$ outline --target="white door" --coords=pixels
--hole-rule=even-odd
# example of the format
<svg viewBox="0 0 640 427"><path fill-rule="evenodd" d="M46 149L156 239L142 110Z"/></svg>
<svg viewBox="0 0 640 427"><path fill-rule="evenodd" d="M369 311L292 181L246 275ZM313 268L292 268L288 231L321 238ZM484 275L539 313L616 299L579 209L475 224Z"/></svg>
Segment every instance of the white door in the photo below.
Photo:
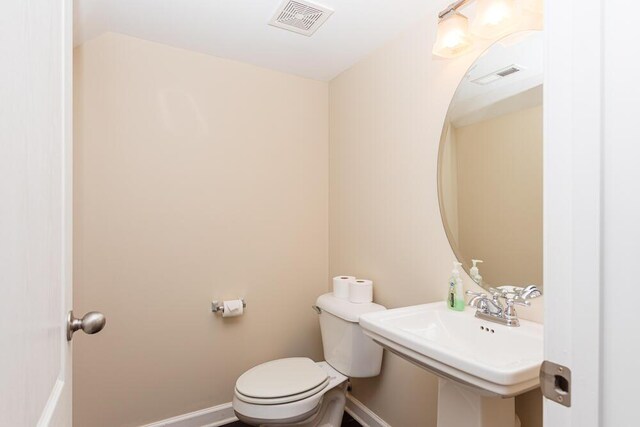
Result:
<svg viewBox="0 0 640 427"><path fill-rule="evenodd" d="M634 427L639 425L637 387L640 377L640 366L637 361L640 350L640 312L638 308L638 259L640 255L640 128L638 124L640 59L637 44L640 39L640 4L626 0L567 0L546 2L547 68L545 90L545 358L571 369L571 407L546 399L544 405L545 427Z"/></svg>
<svg viewBox="0 0 640 427"><path fill-rule="evenodd" d="M71 301L71 93L72 18L70 0L7 0L0 4L0 426L22 427L45 426L71 426L71 351L65 336L65 317Z"/></svg>
<svg viewBox="0 0 640 427"><path fill-rule="evenodd" d="M544 427L595 427L600 425L600 313L601 195L602 103L602 0L567 0L560 2L548 0L545 4L546 68L544 94L545 133L544 162L545 197L544 208L545 234L544 242L545 326L545 359L571 369L570 396L563 396L565 404L570 401L570 407L548 399L544 401Z"/></svg>

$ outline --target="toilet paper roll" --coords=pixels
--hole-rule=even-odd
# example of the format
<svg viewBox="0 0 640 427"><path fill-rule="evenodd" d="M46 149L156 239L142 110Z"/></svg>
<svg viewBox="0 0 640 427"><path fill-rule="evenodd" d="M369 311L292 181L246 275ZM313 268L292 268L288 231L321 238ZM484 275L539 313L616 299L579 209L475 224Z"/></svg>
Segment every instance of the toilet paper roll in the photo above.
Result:
<svg viewBox="0 0 640 427"><path fill-rule="evenodd" d="M235 317L243 315L243 309L244 309L242 300L231 300L227 301L223 301L223 310L222 317Z"/></svg>
<svg viewBox="0 0 640 427"><path fill-rule="evenodd" d="M349 301L353 303L369 303L373 301L373 283L371 280L361 279L350 281L349 286Z"/></svg>
<svg viewBox="0 0 640 427"><path fill-rule="evenodd" d="M357 279L352 276L338 276L333 278L333 293L336 298L345 299L345 300L349 298L349 283Z"/></svg>

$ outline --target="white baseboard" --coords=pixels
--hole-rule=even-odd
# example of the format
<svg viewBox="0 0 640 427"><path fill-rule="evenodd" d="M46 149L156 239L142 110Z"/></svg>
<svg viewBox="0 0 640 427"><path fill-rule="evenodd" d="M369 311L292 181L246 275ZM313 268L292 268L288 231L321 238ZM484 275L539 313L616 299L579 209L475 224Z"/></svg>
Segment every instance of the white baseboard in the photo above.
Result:
<svg viewBox="0 0 640 427"><path fill-rule="evenodd" d="M350 415L359 423L364 427L392 427L362 403L349 393L347 396L347 400L345 410Z"/></svg>
<svg viewBox="0 0 640 427"><path fill-rule="evenodd" d="M174 417L142 426L140 427L219 427L237 421L232 407L232 403L226 403L221 405L216 406ZM348 413L359 423L364 427L392 427L379 417L362 403L350 394L348 394L345 410Z"/></svg>
<svg viewBox="0 0 640 427"><path fill-rule="evenodd" d="M235 416L231 402L193 412L170 418L142 426L140 427L218 427L226 425L238 420Z"/></svg>

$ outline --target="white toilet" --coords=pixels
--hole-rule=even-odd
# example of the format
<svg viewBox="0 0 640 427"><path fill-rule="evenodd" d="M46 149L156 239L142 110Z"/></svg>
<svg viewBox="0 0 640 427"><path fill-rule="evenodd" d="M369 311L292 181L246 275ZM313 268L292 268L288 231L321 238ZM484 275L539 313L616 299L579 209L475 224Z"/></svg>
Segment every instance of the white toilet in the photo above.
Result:
<svg viewBox="0 0 640 427"><path fill-rule="evenodd" d="M325 361L317 363L308 358L300 357L280 359L264 363L247 371L238 378L235 389L233 407L237 417L245 423L259 426L338 427L341 423L346 400L346 384L349 377L361 378L377 376L380 372L383 348L364 335L358 323L360 315L371 312L385 310L383 306L372 303L355 304L335 297L330 293L318 297L315 308L319 314Z"/></svg>

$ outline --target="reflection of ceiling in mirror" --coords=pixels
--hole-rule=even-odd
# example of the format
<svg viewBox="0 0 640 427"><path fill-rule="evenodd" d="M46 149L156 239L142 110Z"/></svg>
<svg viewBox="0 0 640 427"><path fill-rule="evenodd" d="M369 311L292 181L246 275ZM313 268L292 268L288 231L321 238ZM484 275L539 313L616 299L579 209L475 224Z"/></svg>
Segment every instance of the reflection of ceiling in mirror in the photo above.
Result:
<svg viewBox="0 0 640 427"><path fill-rule="evenodd" d="M459 114L455 117L451 117L451 122L455 128L466 126L499 117L508 114L542 105L543 101L543 88L541 84L532 88L523 91L507 98L501 99L498 101L466 112L466 114Z"/></svg>
<svg viewBox="0 0 640 427"><path fill-rule="evenodd" d="M449 119L456 127L466 125L511 112L542 104L543 62L543 33L539 31L533 31L514 34L494 44L472 66L455 93L449 114ZM484 78L514 65L518 66L519 71L486 84L480 84L473 81L478 79L485 80L493 80Z"/></svg>

